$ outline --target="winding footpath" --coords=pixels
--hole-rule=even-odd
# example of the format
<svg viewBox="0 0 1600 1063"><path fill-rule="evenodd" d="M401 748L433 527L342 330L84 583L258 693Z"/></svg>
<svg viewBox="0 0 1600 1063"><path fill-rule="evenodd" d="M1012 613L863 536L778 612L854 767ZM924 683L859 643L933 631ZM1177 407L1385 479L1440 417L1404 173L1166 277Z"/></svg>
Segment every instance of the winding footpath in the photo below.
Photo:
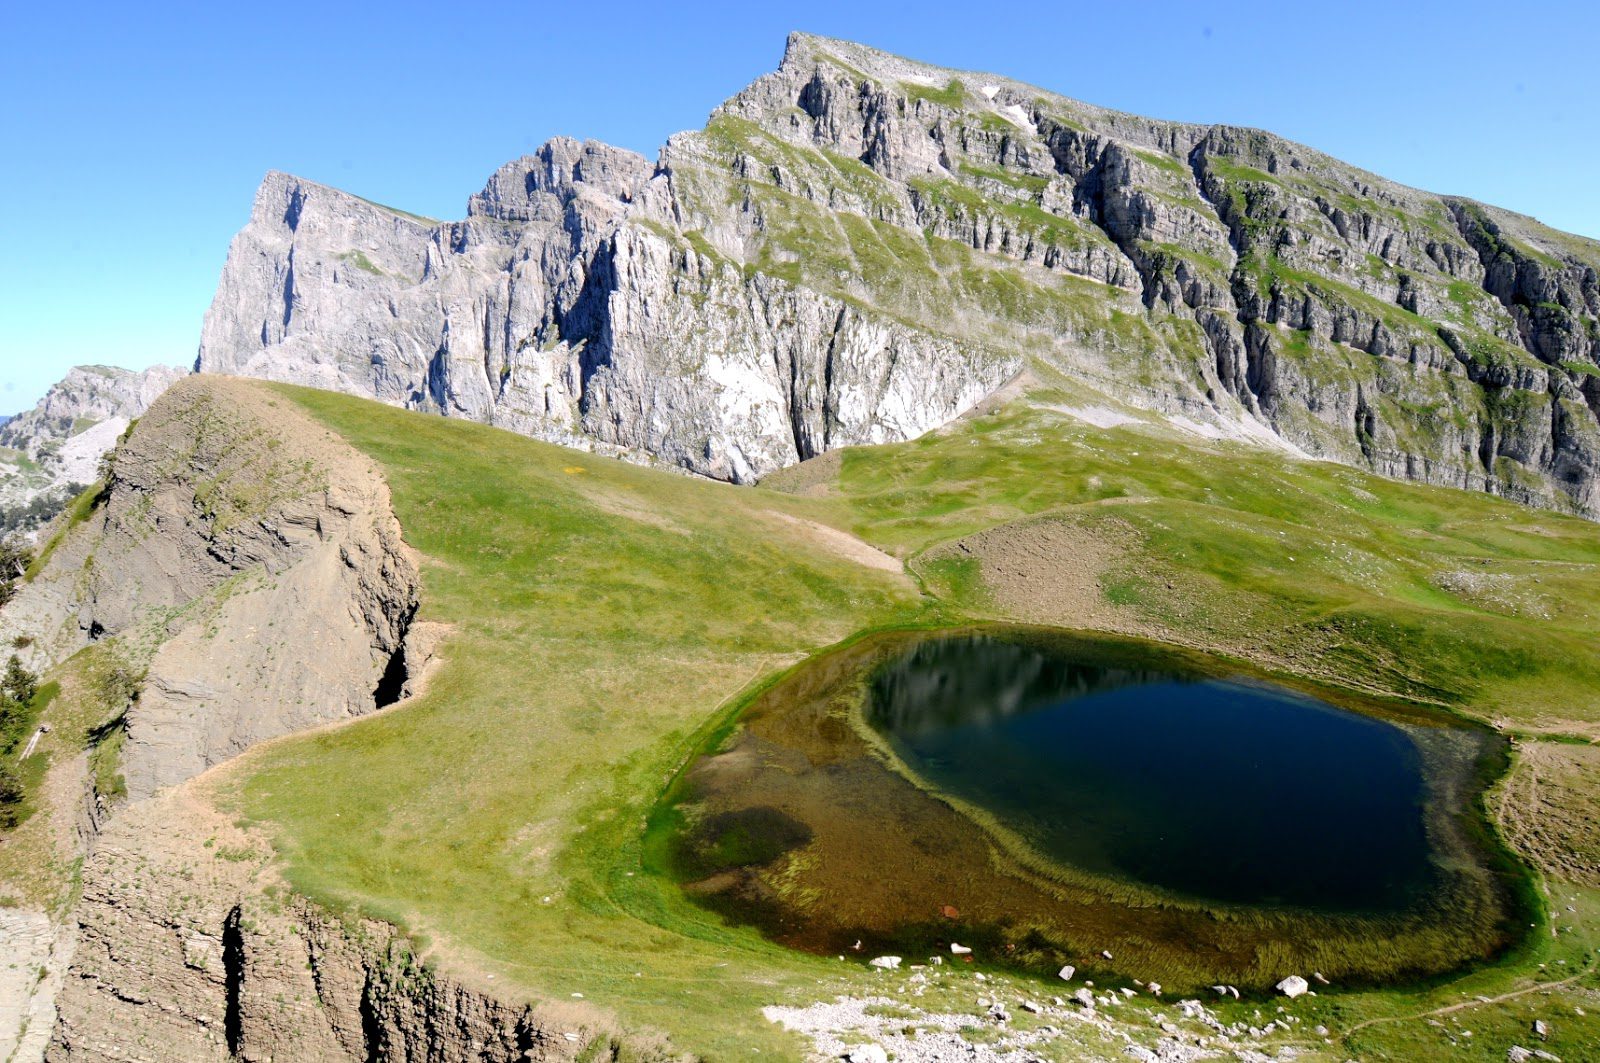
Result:
<svg viewBox="0 0 1600 1063"><path fill-rule="evenodd" d="M1482 1006L1500 1003L1538 992L1554 990L1577 982L1593 974L1593 965L1587 965L1575 975L1556 981L1538 982L1530 986L1487 998L1475 998L1427 1011L1409 1015L1376 1017L1356 1024L1346 1029L1339 1035L1341 1040L1347 1039L1361 1030L1378 1024L1411 1021L1445 1015Z"/></svg>

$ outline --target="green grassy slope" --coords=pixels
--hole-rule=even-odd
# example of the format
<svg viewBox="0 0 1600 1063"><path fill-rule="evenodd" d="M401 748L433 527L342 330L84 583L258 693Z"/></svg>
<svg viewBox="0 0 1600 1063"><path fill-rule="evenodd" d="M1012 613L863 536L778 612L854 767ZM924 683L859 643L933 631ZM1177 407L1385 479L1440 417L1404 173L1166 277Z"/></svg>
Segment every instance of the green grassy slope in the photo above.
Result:
<svg viewBox="0 0 1600 1063"><path fill-rule="evenodd" d="M1600 620L1600 527L1582 519L1524 509L1479 494L1393 482L1329 463L1290 461L1269 452L1187 441L1137 425L1099 430L1059 411L1076 397L1041 388L1024 401L896 448L848 450L836 481L837 514L865 538L912 560L943 541L1026 516L1049 512L1093 530L1113 524L1133 530L1133 548L1103 582L1138 618L1188 641L1335 677L1343 683L1434 701L1522 731L1551 731L1600 738L1600 647L1592 637ZM959 607L986 612L982 591L946 585Z"/></svg>
<svg viewBox="0 0 1600 1063"><path fill-rule="evenodd" d="M784 952L746 931L725 928L640 867L643 818L702 730L745 691L805 653L872 625L928 623L1001 612L978 572L937 561L930 548L987 526L1066 507L1088 527L1115 517L1123 556L1100 579L1105 595L1137 622L1241 656L1270 639L1275 667L1339 671L1351 684L1413 694L1522 729L1582 734L1600 723L1600 651L1589 638L1600 589L1600 526L1474 495L1395 484L1350 470L1128 429L1096 430L1049 408L1064 397L1047 391L913 443L850 451L804 493L728 487L575 453L469 423L420 416L329 393L280 389L381 464L409 542L425 556L423 619L454 625L426 694L391 713L262 748L234 765L231 801L273 834L294 885L316 899L394 919L438 944L441 956L547 999L582 993L630 1029L662 1029L679 1048L718 1058L801 1049L759 1015L762 1003L815 1000L871 984L861 966ZM1332 1058L1409 1058L1435 1034L1419 1013L1580 969L1600 943L1600 892L1559 884L1573 932L1538 936L1517 959L1457 983L1413 991L1324 996L1314 1010L1338 1034L1371 1017L1395 1017L1325 1048ZM928 590L846 559L780 513L831 522L909 559ZM1493 601L1442 576L1474 566L1513 578L1492 582ZM1594 1018L1562 1018L1561 1036L1600 1035ZM970 1010L974 999L963 981L948 1002ZM1523 997L1492 1007L1517 1023ZM1504 1057L1504 1043L1483 1039L1483 1058Z"/></svg>
<svg viewBox="0 0 1600 1063"><path fill-rule="evenodd" d="M472 424L420 416L330 394L295 390L294 398L382 463L409 543L425 555L423 620L455 625L426 696L402 711L272 749L253 761L241 802L251 815L276 824L295 885L318 898L346 901L480 952L502 979L616 1006L704 1051L779 1040L754 1010L771 995L771 981L812 967L742 933L721 932L655 880L635 878L642 818L691 745L690 737L723 700L803 652L844 637L861 624L914 619L924 608L908 581L839 558L773 511L805 515L808 503L591 457Z"/></svg>

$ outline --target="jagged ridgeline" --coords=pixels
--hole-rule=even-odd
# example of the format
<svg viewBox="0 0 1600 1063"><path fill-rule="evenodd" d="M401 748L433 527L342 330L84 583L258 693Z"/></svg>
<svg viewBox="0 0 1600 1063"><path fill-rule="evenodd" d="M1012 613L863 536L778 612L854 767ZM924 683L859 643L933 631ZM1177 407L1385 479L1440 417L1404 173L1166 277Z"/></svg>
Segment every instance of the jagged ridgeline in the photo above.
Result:
<svg viewBox="0 0 1600 1063"><path fill-rule="evenodd" d="M270 174L233 249L205 325L198 368L326 386L743 482L837 446L905 439L943 422L1026 368L1042 368L1202 431L1280 440L1309 453L1401 476L1599 514L1600 245L1488 206L1407 189L1261 131L1155 121L1083 104L1011 81L920 65L853 44L795 34L780 66L720 107L703 130L673 136L655 165L625 150L561 139L498 170L458 223L418 217L280 173Z"/></svg>

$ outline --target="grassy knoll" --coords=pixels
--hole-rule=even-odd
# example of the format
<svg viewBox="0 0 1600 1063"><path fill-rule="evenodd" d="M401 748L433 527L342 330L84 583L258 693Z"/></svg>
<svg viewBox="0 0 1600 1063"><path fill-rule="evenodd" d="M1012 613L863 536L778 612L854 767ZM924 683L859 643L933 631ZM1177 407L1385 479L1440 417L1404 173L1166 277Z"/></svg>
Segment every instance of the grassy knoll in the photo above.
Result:
<svg viewBox="0 0 1600 1063"><path fill-rule="evenodd" d="M395 919L436 943L442 956L547 997L581 993L631 1027L667 1030L679 1047L717 1058L796 1052L801 1045L761 1019L759 1004L820 999L873 983L863 967L792 953L717 922L640 864L644 817L701 731L751 688L809 652L866 627L1002 615L980 557L963 567L929 560L938 545L1032 514L1070 511L1090 533L1115 520L1119 558L1094 575L1104 596L1140 625L1238 655L1268 644L1274 667L1337 673L1354 684L1419 696L1523 730L1582 735L1600 723L1600 653L1590 637L1600 605L1600 526L1467 494L1395 484L1341 468L1175 439L1136 428L1096 430L1049 408L1068 397L1044 393L913 443L849 451L803 493L732 488L575 453L464 422L420 416L340 396L284 387L278 401L299 403L380 463L409 542L425 556L423 619L454 625L426 694L394 712L258 750L230 770L236 808L271 831L293 883L313 897ZM1411 1058L1435 1029L1419 1014L1476 995L1493 997L1589 962L1600 933L1595 894L1555 886L1575 898L1574 928L1467 980L1405 992L1318 997L1335 1041L1299 1040L1333 1058ZM806 527L773 511L841 526L910 561L928 589L845 559ZM1600 1035L1593 1018L1562 1017L1561 1036ZM972 1010L970 975L961 972L947 993ZM1345 1047L1336 1035L1373 1016L1398 1020L1360 1028ZM1505 1044L1484 1037L1482 1058L1504 1058ZM1531 998L1503 1004L1507 1024Z"/></svg>
<svg viewBox="0 0 1600 1063"><path fill-rule="evenodd" d="M426 696L398 713L280 746L255 759L240 800L250 814L275 824L296 885L317 897L354 902L483 954L502 978L619 1007L709 1053L736 1043L775 1046L779 1037L755 1012L786 973L815 967L745 933L717 929L658 880L635 875L642 818L690 746L690 737L717 705L759 677L863 624L914 619L925 607L906 579L845 560L774 510L802 516L813 506L801 500L679 477L537 443L486 427L415 415L324 393L287 392L383 464L408 541L425 555L423 619L455 625Z"/></svg>

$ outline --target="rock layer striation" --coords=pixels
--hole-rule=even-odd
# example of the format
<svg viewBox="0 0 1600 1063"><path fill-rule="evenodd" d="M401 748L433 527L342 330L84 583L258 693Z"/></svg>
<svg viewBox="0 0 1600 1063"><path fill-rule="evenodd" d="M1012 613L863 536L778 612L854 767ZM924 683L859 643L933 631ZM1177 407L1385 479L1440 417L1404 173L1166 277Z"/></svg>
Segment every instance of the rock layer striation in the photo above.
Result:
<svg viewBox="0 0 1600 1063"><path fill-rule="evenodd" d="M185 787L131 806L108 827L84 869L78 949L58 999L59 1017L46 1058L55 1061L122 1061L132 1059L294 1061L403 1060L455 1063L571 1058L592 1041L608 1046L610 1037L588 1010L509 1003L424 968L408 941L387 924L332 915L287 893L267 865L269 849Z"/></svg>

